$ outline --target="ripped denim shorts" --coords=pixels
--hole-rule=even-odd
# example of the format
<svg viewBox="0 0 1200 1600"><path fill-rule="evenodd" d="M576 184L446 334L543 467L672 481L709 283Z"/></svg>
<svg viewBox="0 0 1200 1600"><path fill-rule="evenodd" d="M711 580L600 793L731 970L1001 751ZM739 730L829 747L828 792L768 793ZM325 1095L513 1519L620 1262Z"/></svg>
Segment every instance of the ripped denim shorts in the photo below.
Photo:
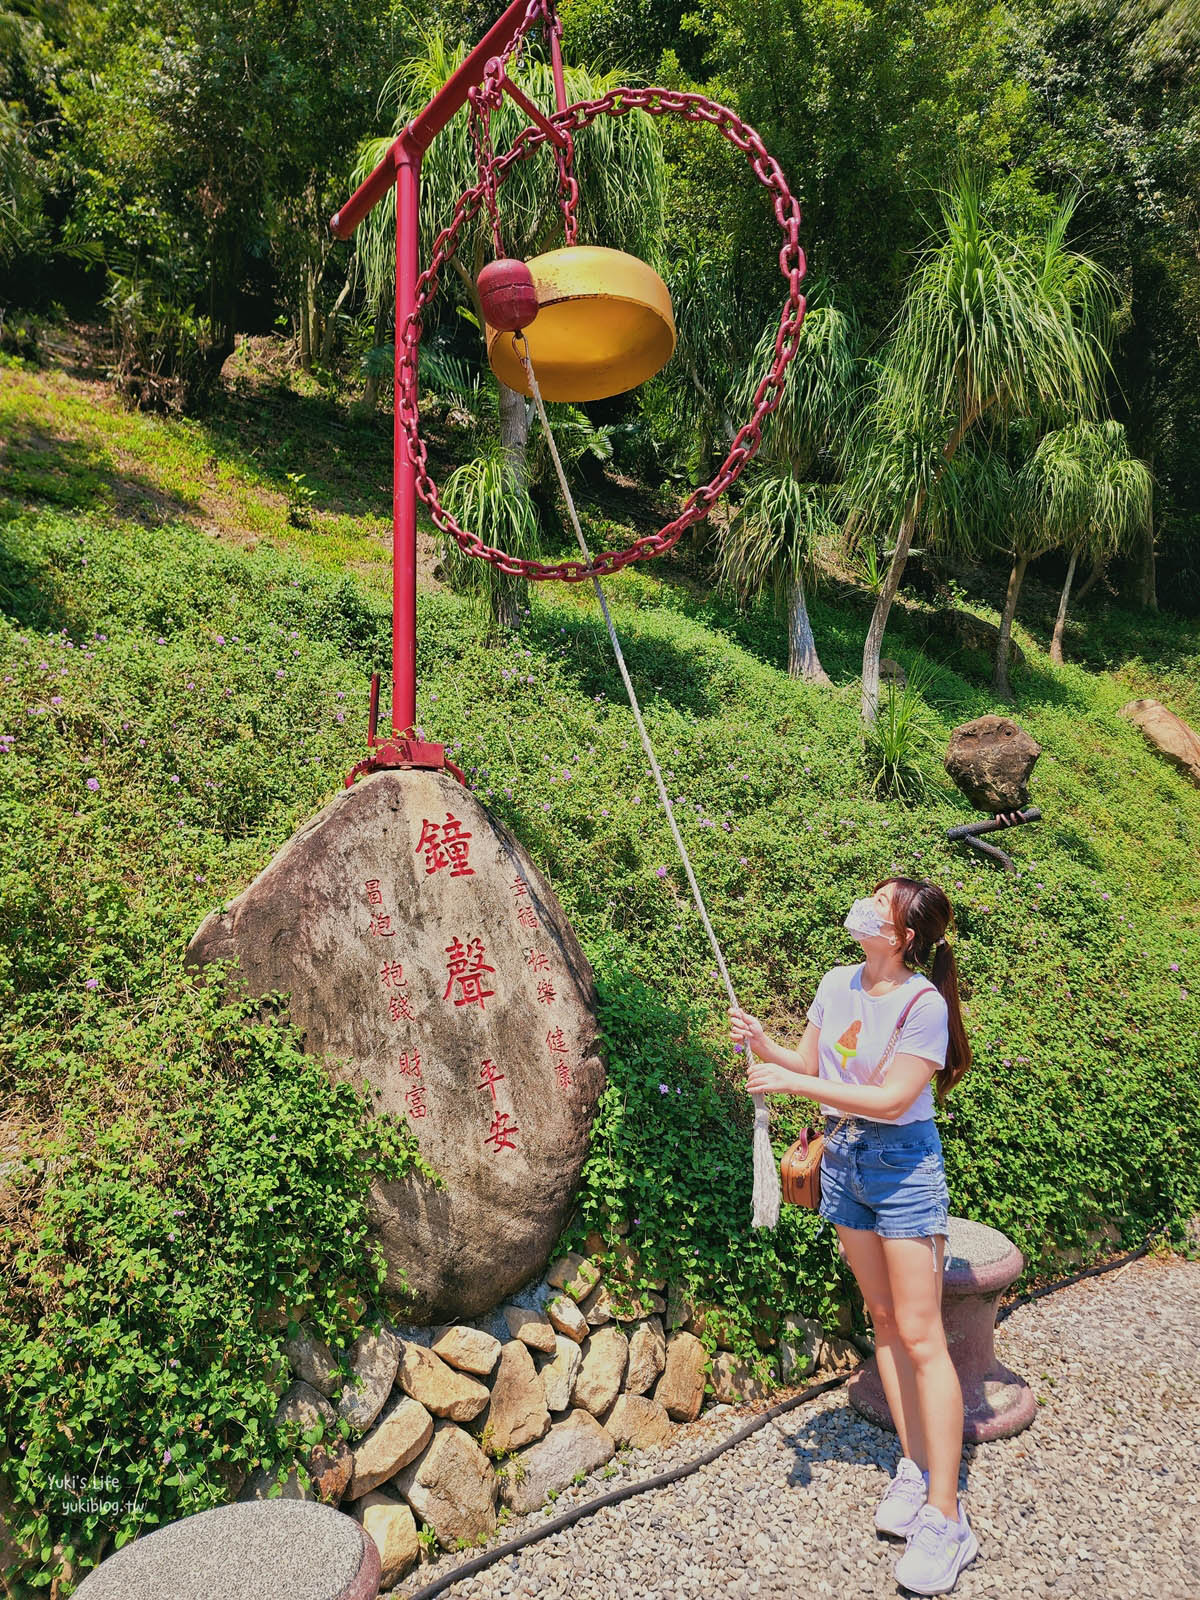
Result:
<svg viewBox="0 0 1200 1600"><path fill-rule="evenodd" d="M932 1118L898 1124L857 1117L849 1118L835 1135L839 1117L826 1117L819 1214L834 1224L874 1232L885 1238L922 1238L940 1234L948 1237L949 1201L940 1137Z"/></svg>

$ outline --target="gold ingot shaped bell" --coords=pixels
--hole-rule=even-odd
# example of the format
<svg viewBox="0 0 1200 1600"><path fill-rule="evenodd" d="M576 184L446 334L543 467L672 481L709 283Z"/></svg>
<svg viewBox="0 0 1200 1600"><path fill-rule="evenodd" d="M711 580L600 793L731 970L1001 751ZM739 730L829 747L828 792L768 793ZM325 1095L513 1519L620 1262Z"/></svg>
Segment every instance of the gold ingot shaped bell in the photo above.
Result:
<svg viewBox="0 0 1200 1600"><path fill-rule="evenodd" d="M643 384L666 364L675 347L675 330L669 293L658 273L633 255L604 247L574 246L549 252L528 261L537 292L538 314L525 332L530 360L542 395L547 401L591 401L622 393ZM513 335L485 325L489 362L498 379L513 390L528 396L530 391L523 364L513 348Z"/></svg>

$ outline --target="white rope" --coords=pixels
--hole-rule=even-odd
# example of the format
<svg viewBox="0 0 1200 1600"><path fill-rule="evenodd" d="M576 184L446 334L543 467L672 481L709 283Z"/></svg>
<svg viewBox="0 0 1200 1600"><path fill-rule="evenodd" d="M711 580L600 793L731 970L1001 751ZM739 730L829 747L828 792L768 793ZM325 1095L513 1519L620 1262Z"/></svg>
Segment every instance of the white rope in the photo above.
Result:
<svg viewBox="0 0 1200 1600"><path fill-rule="evenodd" d="M731 1005L738 1004L722 951L705 906L646 727L601 584L593 570L591 578L605 621L642 743L698 910ZM752 1096L754 1106L752 1226L774 1228L778 1223L780 1204L780 1181L769 1137L769 1116L763 1094ZM530 387L577 540L589 569L592 561L532 367L524 334L516 333L512 343L526 370ZM752 1059L748 1044L745 1055L748 1066Z"/></svg>

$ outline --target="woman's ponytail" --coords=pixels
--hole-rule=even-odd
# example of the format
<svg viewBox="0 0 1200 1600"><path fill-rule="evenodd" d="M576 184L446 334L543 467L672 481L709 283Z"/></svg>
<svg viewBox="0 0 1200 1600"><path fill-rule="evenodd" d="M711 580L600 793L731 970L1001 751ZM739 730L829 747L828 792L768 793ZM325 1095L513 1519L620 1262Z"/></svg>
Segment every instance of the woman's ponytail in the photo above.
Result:
<svg viewBox="0 0 1200 1600"><path fill-rule="evenodd" d="M893 885L892 918L896 931L911 929L913 936L905 951L905 963L913 968L926 966L933 983L947 1004L949 1038L946 1063L936 1074L935 1086L939 1106L971 1067L972 1055L961 1012L957 965L946 935L954 926L952 907L943 890L931 881L902 877L882 880L875 886L877 890L885 884Z"/></svg>

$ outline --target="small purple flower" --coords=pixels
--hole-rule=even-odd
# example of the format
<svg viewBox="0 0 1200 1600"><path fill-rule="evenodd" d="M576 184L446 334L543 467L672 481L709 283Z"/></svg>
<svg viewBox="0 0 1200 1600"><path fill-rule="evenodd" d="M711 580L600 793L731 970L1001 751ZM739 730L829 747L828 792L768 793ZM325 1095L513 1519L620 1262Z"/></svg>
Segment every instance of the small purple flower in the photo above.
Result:
<svg viewBox="0 0 1200 1600"><path fill-rule="evenodd" d="M99 780L93 776L86 779L86 787L93 792L99 791L100 786Z"/></svg>
<svg viewBox="0 0 1200 1600"><path fill-rule="evenodd" d="M206 881L204 875L200 874L195 874L195 881L202 884Z"/></svg>
<svg viewBox="0 0 1200 1600"><path fill-rule="evenodd" d="M660 1082L659 1089L660 1094L665 1095L669 1094L670 1090L668 1085Z"/></svg>
<svg viewBox="0 0 1200 1600"><path fill-rule="evenodd" d="M660 878L664 878L668 876L667 869L663 866L661 866L656 869L656 875Z"/></svg>
<svg viewBox="0 0 1200 1600"><path fill-rule="evenodd" d="M174 1242L176 1239L176 1235L174 1231L169 1232L167 1236L168 1242Z"/></svg>
<svg viewBox="0 0 1200 1600"><path fill-rule="evenodd" d="M170 1464L173 1457L169 1448L164 1451L162 1459L164 1464Z"/></svg>
<svg viewBox="0 0 1200 1600"><path fill-rule="evenodd" d="M632 798L632 803L637 805L641 803L639 795L633 795Z"/></svg>
<svg viewBox="0 0 1200 1600"><path fill-rule="evenodd" d="M335 713L335 720L339 723L344 723L345 719L345 712L340 710Z"/></svg>
<svg viewBox="0 0 1200 1600"><path fill-rule="evenodd" d="M285 675L285 669L278 669L275 674L276 680L283 678Z"/></svg>
<svg viewBox="0 0 1200 1600"><path fill-rule="evenodd" d="M226 641L224 636L218 635L215 638L215 642L219 645L224 645Z"/></svg>
<svg viewBox="0 0 1200 1600"><path fill-rule="evenodd" d="M187 690L194 690L195 686L194 682L190 681L186 685Z"/></svg>
<svg viewBox="0 0 1200 1600"><path fill-rule="evenodd" d="M170 781L173 783L179 783L180 779L179 775L172 774L170 777Z"/></svg>
<svg viewBox="0 0 1200 1600"><path fill-rule="evenodd" d="M53 706L57 706L63 704L63 697L60 695L51 697L50 704Z"/></svg>
<svg viewBox="0 0 1200 1600"><path fill-rule="evenodd" d="M85 980L85 988L90 990L98 987L98 979L92 977Z"/></svg>
<svg viewBox="0 0 1200 1600"><path fill-rule="evenodd" d="M1106 901L1110 899L1110 894L1107 892L1103 892L1101 895L1102 900Z"/></svg>
<svg viewBox="0 0 1200 1600"><path fill-rule="evenodd" d="M1176 972L1180 970L1179 963L1175 962L1170 962L1170 970Z"/></svg>
<svg viewBox="0 0 1200 1600"><path fill-rule="evenodd" d="M165 638L160 636L156 638L156 643L160 645L165 645L167 642Z"/></svg>

